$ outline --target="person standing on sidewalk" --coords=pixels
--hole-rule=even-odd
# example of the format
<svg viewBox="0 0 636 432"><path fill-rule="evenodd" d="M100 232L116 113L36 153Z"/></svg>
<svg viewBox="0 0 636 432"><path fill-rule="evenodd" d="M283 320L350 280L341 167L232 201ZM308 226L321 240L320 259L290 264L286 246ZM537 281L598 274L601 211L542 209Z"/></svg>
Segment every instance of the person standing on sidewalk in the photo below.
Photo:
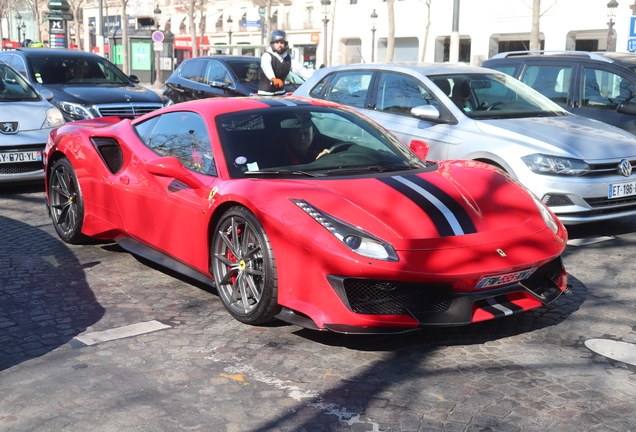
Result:
<svg viewBox="0 0 636 432"><path fill-rule="evenodd" d="M274 30L270 36L270 46L261 58L261 63L259 84L258 91L258 95L280 95L285 94L284 81L290 71L291 71L307 80L311 76L312 72L304 67L294 58L288 53L288 43L286 39L286 33L282 30Z"/></svg>

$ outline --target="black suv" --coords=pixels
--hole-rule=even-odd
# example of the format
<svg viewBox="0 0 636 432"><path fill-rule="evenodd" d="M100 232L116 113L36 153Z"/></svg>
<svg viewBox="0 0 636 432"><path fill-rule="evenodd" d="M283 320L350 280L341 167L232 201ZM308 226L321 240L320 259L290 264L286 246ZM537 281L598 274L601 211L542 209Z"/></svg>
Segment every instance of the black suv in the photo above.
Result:
<svg viewBox="0 0 636 432"><path fill-rule="evenodd" d="M576 51L555 52L545 51L521 51L499 53L483 63L483 67L491 68L515 77L552 100L570 112L608 123L636 134L636 56L631 54L609 53L595 53Z"/></svg>
<svg viewBox="0 0 636 432"><path fill-rule="evenodd" d="M261 59L257 57L245 56L238 56L221 55L198 57L184 60L166 81L163 94L175 103L199 99L215 97L229 97L250 96L257 93ZM291 72L290 72L285 81L285 90L290 93L296 90L305 80Z"/></svg>
<svg viewBox="0 0 636 432"><path fill-rule="evenodd" d="M66 121L80 120L106 116L135 117L155 110L171 103L167 98L163 98L155 92L138 85L139 80L135 75L127 76L111 62L95 54L75 50L40 48L26 48L0 52L0 61L8 64L23 75L38 91L45 89L50 90L54 96L51 101L62 111Z"/></svg>

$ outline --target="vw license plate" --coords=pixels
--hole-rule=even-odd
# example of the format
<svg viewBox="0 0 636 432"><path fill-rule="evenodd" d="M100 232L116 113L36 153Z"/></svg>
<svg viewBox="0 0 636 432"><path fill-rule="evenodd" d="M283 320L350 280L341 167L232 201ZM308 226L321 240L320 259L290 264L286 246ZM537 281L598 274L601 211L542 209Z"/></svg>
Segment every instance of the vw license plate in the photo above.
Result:
<svg viewBox="0 0 636 432"><path fill-rule="evenodd" d="M42 162L42 151L24 151L22 152L0 152L0 163L6 163L29 162Z"/></svg>
<svg viewBox="0 0 636 432"><path fill-rule="evenodd" d="M506 274L502 275L492 276L483 278L477 285L476 288L482 288L502 285L517 282L525 279L530 277L538 268L532 268L525 270Z"/></svg>
<svg viewBox="0 0 636 432"><path fill-rule="evenodd" d="M617 198L629 196L636 195L636 182L627 182L629 183L610 184L608 190L608 198Z"/></svg>

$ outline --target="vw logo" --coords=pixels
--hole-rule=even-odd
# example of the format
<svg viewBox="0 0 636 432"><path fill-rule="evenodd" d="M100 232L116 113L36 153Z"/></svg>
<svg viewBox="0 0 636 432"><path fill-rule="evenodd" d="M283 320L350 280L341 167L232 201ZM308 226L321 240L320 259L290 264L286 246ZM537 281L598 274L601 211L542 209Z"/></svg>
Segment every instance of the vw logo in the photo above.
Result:
<svg viewBox="0 0 636 432"><path fill-rule="evenodd" d="M628 177L632 174L632 166L630 162L623 158L617 167L618 174L619 173L623 175L623 176Z"/></svg>

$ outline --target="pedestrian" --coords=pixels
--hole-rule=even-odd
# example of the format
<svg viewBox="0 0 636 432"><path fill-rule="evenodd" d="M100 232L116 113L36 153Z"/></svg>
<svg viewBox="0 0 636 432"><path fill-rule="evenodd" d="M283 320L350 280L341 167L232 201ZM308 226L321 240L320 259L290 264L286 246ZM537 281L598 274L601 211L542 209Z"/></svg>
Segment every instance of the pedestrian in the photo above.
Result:
<svg viewBox="0 0 636 432"><path fill-rule="evenodd" d="M291 71L305 79L311 77L312 71L307 69L288 53L288 43L286 39L286 33L282 30L274 30L270 36L270 46L261 58L261 65L258 92L259 95L280 95L285 94L284 82L290 71Z"/></svg>

